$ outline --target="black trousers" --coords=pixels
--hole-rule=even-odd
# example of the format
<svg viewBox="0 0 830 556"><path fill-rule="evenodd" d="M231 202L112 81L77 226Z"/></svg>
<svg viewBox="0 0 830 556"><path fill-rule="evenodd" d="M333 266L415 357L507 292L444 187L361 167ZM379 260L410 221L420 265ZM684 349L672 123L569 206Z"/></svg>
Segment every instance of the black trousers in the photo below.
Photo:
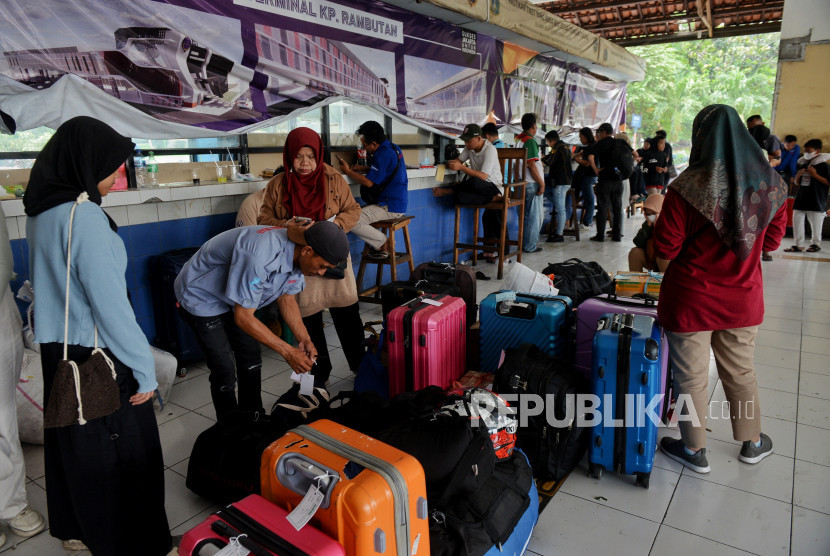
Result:
<svg viewBox="0 0 830 556"><path fill-rule="evenodd" d="M111 415L90 420L84 425L44 429L44 454L50 535L61 540L78 539L85 543L95 556L164 556L171 550L172 544L164 503L164 467L158 429L151 400L133 407L128 398L137 392L138 385L130 369L105 350L114 363L120 394L121 408ZM63 345L59 343L40 344L46 407L59 361L63 359ZM68 355L71 360L82 362L91 355L92 348L70 345Z"/></svg>
<svg viewBox="0 0 830 556"><path fill-rule="evenodd" d="M210 371L209 380L212 399L218 418L235 409L264 412L261 393L261 372L262 364L260 343L238 327L235 323L233 311L210 317L202 317L191 314L180 306L179 310L182 317L194 331L198 342L204 352L207 366ZM235 394L238 380L238 402Z"/></svg>
<svg viewBox="0 0 830 556"><path fill-rule="evenodd" d="M491 182L475 177L468 177L453 186L454 194L454 199L456 204L484 204L490 202L494 197L500 193L498 188ZM500 237L500 232L503 218L501 211L495 210L485 209L482 216L483 230L483 237L490 238L497 241Z"/></svg>
<svg viewBox="0 0 830 556"><path fill-rule="evenodd" d="M335 328L351 372L356 373L365 354L363 324L359 311L359 304L356 303L347 307L335 308L329 308ZM323 386L330 376L332 365L325 336L321 311L303 318L303 322L318 353L317 363L312 369L316 386Z"/></svg>
<svg viewBox="0 0 830 556"><path fill-rule="evenodd" d="M598 180L596 187L597 207L596 227L597 231L597 237L604 238L605 226L607 215L607 210L611 208L612 228L612 239L620 239L622 234L621 229L622 223L620 217L622 209L622 200L623 186L621 181Z"/></svg>

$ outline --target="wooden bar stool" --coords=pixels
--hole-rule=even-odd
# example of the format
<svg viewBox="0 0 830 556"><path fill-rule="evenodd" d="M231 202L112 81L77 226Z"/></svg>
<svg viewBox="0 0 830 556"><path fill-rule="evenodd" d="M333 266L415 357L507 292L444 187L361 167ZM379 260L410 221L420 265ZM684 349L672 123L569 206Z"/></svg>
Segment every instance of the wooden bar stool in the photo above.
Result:
<svg viewBox="0 0 830 556"><path fill-rule="evenodd" d="M497 149L500 167L506 169L503 178L504 194L491 202L479 205L455 205L455 223L453 263L458 264L459 255L469 252L473 254L473 266L477 265L479 251L497 253L498 270L496 279L502 279L505 260L515 256L519 263L522 259L522 239L524 227L524 215L525 189L527 182L523 179L527 162L526 148L501 148ZM479 223L481 211L487 209L500 211L502 215L502 222L499 238L494 246L491 238L485 238L479 235ZM461 208L474 208L473 243L459 242ZM508 210L514 206L517 210L519 227L517 240L509 240L507 236ZM515 246L516 250L510 252L510 246Z"/></svg>
<svg viewBox="0 0 830 556"><path fill-rule="evenodd" d="M367 256L371 248L369 244L365 245L361 259L357 278L358 296L359 301L374 303L381 303L380 295L382 286L383 269L385 265L391 265L391 281L398 281L397 266L404 263L408 263L410 274L414 271L414 267L408 225L415 216L405 215L395 219L383 220L372 223L372 226L384 232L389 239L389 257L384 260L373 260ZM375 285L362 291L364 276L367 264L373 264L377 265ZM402 229L403 233L405 248L404 252L397 252L395 241L395 232Z"/></svg>
<svg viewBox="0 0 830 556"><path fill-rule="evenodd" d="M576 189L570 188L567 194L571 200L571 216L567 221L562 235L572 236L576 237L576 241L580 241L580 232L579 225L581 220L578 215L579 210L584 210L584 203L577 204L576 193Z"/></svg>

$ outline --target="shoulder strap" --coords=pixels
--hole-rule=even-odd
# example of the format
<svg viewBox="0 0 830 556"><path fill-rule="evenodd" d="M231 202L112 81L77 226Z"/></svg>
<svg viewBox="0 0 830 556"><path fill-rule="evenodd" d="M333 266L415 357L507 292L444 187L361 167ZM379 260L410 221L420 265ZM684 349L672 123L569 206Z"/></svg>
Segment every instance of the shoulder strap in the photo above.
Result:
<svg viewBox="0 0 830 556"><path fill-rule="evenodd" d="M390 145L392 145L393 150L397 155L397 163L395 169L381 184L377 184L377 187L380 187L381 191L385 189L391 182L396 176L400 168L401 162L403 158L402 152L393 144L390 141Z"/></svg>

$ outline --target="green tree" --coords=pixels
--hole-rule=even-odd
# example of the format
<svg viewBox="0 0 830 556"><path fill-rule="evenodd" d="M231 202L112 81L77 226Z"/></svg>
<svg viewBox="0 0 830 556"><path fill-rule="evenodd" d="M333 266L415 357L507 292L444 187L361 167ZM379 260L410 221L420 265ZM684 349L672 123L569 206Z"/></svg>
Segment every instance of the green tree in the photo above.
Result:
<svg viewBox="0 0 830 556"><path fill-rule="evenodd" d="M778 54L779 33L694 41L630 48L632 52L646 59L647 65L646 76L643 81L629 84L627 91L627 114L639 113L642 118L642 137L650 136L658 129L666 129L670 142L681 148L676 150L680 155L690 143L693 120L697 113L707 105L718 103L732 105L743 118L759 113L766 122L770 121Z"/></svg>

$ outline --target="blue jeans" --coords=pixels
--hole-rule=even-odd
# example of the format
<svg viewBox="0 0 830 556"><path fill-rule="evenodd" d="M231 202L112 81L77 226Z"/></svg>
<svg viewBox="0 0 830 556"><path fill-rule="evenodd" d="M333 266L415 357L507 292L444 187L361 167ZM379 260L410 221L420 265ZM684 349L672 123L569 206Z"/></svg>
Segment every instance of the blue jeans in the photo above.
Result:
<svg viewBox="0 0 830 556"><path fill-rule="evenodd" d="M597 176L592 176L583 178L581 186L581 192L584 208L581 221L586 226L590 226L591 222L593 221L595 209L595 198L593 188L597 181Z"/></svg>
<svg viewBox="0 0 830 556"><path fill-rule="evenodd" d="M535 182L527 181L524 212L523 250L526 252L531 252L536 250L539 237L543 214L543 200L542 196L536 194L539 189L539 185Z"/></svg>
<svg viewBox="0 0 830 556"><path fill-rule="evenodd" d="M566 200L570 185L557 185L552 188L552 193L554 217L552 223L556 224L550 228L555 230L555 235L559 236L563 235L565 223L568 217L570 207L566 207ZM548 194L546 189L545 194Z"/></svg>

